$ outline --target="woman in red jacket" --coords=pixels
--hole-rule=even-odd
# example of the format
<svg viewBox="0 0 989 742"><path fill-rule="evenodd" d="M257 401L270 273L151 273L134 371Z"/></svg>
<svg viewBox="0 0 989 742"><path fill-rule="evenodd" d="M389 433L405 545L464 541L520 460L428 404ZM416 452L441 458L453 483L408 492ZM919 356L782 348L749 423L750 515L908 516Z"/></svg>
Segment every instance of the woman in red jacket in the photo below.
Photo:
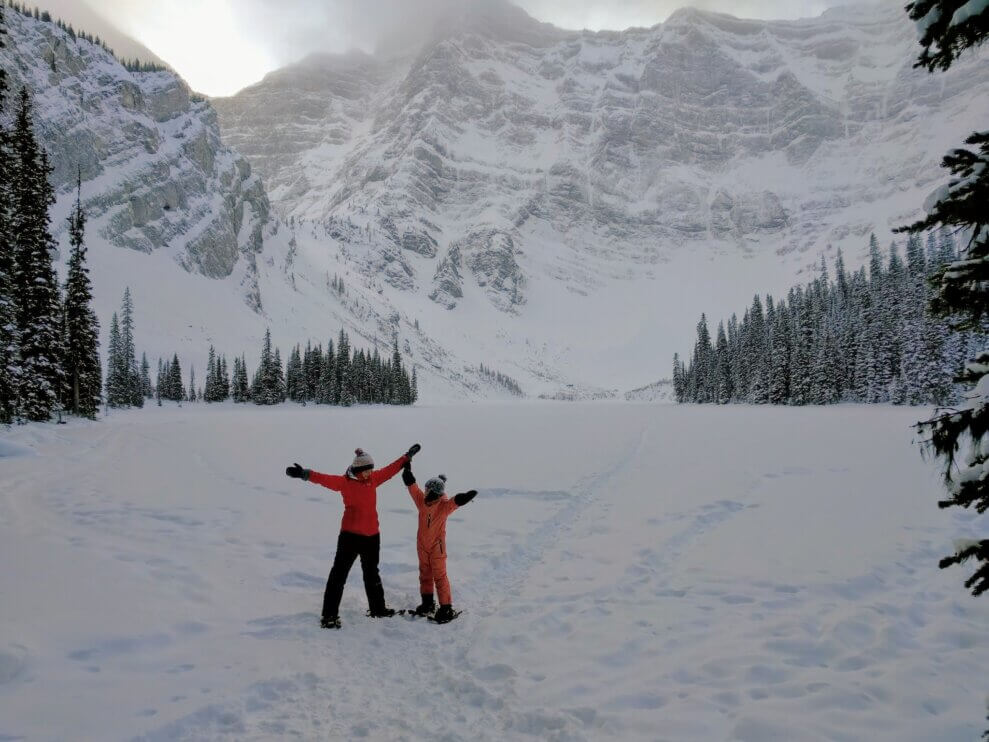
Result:
<svg viewBox="0 0 989 742"><path fill-rule="evenodd" d="M376 488L393 477L421 448L419 444L414 444L407 453L382 469L375 470L371 456L358 447L353 463L343 476L326 474L303 468L297 463L285 470L288 476L315 483L341 493L344 503L344 511L335 558L327 580L322 610L321 627L339 629L341 625L338 614L339 606L347 576L355 560L360 557L370 617L386 617L394 615L395 611L387 607L378 568L380 549L380 536L376 502Z"/></svg>

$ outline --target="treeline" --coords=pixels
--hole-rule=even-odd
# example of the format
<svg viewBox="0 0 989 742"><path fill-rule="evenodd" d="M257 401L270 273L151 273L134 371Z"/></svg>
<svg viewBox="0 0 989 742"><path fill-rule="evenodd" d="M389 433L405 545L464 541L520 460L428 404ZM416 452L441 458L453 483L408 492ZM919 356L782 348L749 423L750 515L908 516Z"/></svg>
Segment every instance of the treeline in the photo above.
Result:
<svg viewBox="0 0 989 742"><path fill-rule="evenodd" d="M42 11L36 6L32 8L22 3L7 0L5 4L12 10L22 15L43 22L53 23L59 28L64 31L74 40L83 40L101 48L124 66L129 72L156 72L167 71L167 67L157 63L144 61L136 58L132 59L119 59L114 50L103 40L99 36L76 30L71 24L66 23L60 18L54 19L48 11ZM0 1L0 12L2 10L4 3Z"/></svg>
<svg viewBox="0 0 989 742"><path fill-rule="evenodd" d="M904 260L895 241L884 260L874 234L869 241L869 266L849 274L839 250L832 278L823 259L819 276L804 287L793 287L783 302L757 296L742 317L720 323L713 339L703 314L697 328L697 338L688 365L674 355L673 381L678 402L779 404L796 405L848 402L912 404L945 404L957 398L955 379L966 358L987 337L982 331L949 332L952 319L934 315L929 307L936 290L933 279L959 257L952 236L947 231L927 235L926 248L919 235L912 235L907 241Z"/></svg>
<svg viewBox="0 0 989 742"><path fill-rule="evenodd" d="M85 220L78 185L76 203L68 219L70 246L67 280L60 288L51 256L57 244L51 234L49 210L56 200L49 178L52 169L46 152L36 140L33 127L31 98L26 88L21 88L12 125L8 125L6 73L0 68L0 424L20 419L43 421L62 409L87 417L94 417L100 403L102 378L98 348L99 325L91 308L92 292L86 262L84 239ZM0 7L0 45L5 34L2 4Z"/></svg>
<svg viewBox="0 0 989 742"><path fill-rule="evenodd" d="M479 367L480 374L490 381L502 387L514 395L519 397L523 397L524 393L516 380L502 373L487 367L482 363Z"/></svg>
<svg viewBox="0 0 989 742"><path fill-rule="evenodd" d="M390 358L384 358L378 351L352 350L349 334L341 329L336 344L329 340L325 353L321 344L314 347L308 341L304 351L297 343L284 364L280 350L272 345L270 330L266 331L257 368L250 375L244 354L233 358L232 365L210 345L204 379L198 387L194 367L190 367L188 383L183 380L182 366L177 353L170 359L158 359L156 380L153 384L146 353L137 364L134 339L133 304L129 288L125 292L119 320L117 312L112 317L105 389L107 406L115 408L142 407L146 400L185 402L221 402L232 399L236 403L272 405L289 401L330 405L378 404L411 405L418 400L418 382L415 367L410 373L403 361L396 336Z"/></svg>

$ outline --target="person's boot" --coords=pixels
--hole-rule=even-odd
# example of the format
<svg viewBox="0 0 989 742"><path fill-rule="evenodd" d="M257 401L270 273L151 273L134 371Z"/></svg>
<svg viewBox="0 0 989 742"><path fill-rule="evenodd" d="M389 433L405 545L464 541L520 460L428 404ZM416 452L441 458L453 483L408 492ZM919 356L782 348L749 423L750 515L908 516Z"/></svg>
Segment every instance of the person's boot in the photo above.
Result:
<svg viewBox="0 0 989 742"><path fill-rule="evenodd" d="M322 616L320 623L320 627L324 629L341 629L341 623L338 616Z"/></svg>
<svg viewBox="0 0 989 742"><path fill-rule="evenodd" d="M421 593L422 602L415 610L415 614L421 616L429 615L435 612L435 608L434 597L432 593Z"/></svg>
<svg viewBox="0 0 989 742"><path fill-rule="evenodd" d="M437 623L445 623L451 621L456 617L451 604L444 604L439 607L432 619Z"/></svg>
<svg viewBox="0 0 989 742"><path fill-rule="evenodd" d="M386 606L380 606L368 610L367 615L372 618L376 618L391 617L395 615L396 611Z"/></svg>

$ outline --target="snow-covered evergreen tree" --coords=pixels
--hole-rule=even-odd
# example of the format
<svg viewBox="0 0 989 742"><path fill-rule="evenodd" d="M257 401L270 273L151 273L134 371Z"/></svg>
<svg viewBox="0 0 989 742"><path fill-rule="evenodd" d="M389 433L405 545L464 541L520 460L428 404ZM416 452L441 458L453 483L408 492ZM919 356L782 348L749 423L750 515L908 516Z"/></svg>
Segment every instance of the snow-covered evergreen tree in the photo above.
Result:
<svg viewBox="0 0 989 742"><path fill-rule="evenodd" d="M172 360L168 363L168 377L166 382L168 391L167 398L173 401L181 402L186 396L183 386L181 368L177 353L175 353Z"/></svg>
<svg viewBox="0 0 989 742"><path fill-rule="evenodd" d="M107 370L105 386L107 404L112 408L129 406L129 397L126 374L118 316L115 312L111 320L108 348Z"/></svg>
<svg viewBox="0 0 989 742"><path fill-rule="evenodd" d="M91 307L92 291L86 263L86 250L84 242L86 217L81 204L81 176L77 176L77 197L75 206L69 217L69 239L71 251L68 263L68 273L65 286L64 321L64 367L68 393L62 407L74 414L94 419L102 399L102 373L99 354L99 323Z"/></svg>
<svg viewBox="0 0 989 742"><path fill-rule="evenodd" d="M959 329L982 330L989 303L989 130L972 134L965 142L973 149L955 149L943 158L943 165L953 175L926 218L905 228L914 233L938 227L950 227L968 236L961 258L938 271L939 290L933 306L943 314L956 317ZM920 425L936 455L944 460L949 498L939 503L940 507L974 507L979 514L989 509L989 449L983 441L989 429L989 350L981 349L967 365L962 379L971 387L961 408L947 411ZM906 5L909 15L918 25L922 50L916 64L931 71L948 69L960 53L989 39L989 4L983 0L917 0ZM959 546L955 554L940 561L942 568L974 559L978 567L965 583L975 596L989 590L989 538ZM966 449L960 462L956 454L964 444Z"/></svg>
<svg viewBox="0 0 989 742"><path fill-rule="evenodd" d="M145 353L142 353L141 370L141 382L142 394L145 399L151 399L155 395L150 376L150 367Z"/></svg>
<svg viewBox="0 0 989 742"><path fill-rule="evenodd" d="M10 133L5 123L8 85L6 71L0 67L0 424L10 424L17 414L18 386L20 375L20 339L15 287L15 275L16 267L15 252L16 248L12 225L12 215L14 164L11 151ZM0 3L0 49L4 46L3 37L6 33L2 3Z"/></svg>
<svg viewBox="0 0 989 742"><path fill-rule="evenodd" d="M15 289L20 345L19 349L21 370L19 388L19 406L22 414L29 420L42 421L50 419L63 387L61 302L52 257L56 244L50 232L49 208L56 202L49 180L51 169L47 155L38 145L33 129L31 100L26 88L22 88L12 139L13 164L12 213L12 233L14 237Z"/></svg>
<svg viewBox="0 0 989 742"><path fill-rule="evenodd" d="M757 295L739 323L733 314L725 329L721 323L713 347L706 338L706 316L702 316L691 362L685 370L676 355L673 376L681 368L682 401L741 402L787 404L828 404L847 401L929 404L954 396L948 379L961 367L956 346L946 347L944 319L933 316L927 308L932 289L926 278L932 270L923 250L919 240L908 245L907 264L900 259L897 244L890 245L887 269L874 237L870 239L870 277L864 267L849 277L839 254L833 280L823 262L819 276L804 287L792 287L786 301L776 302L768 295L763 303ZM966 346L989 338L987 326L964 333ZM928 253L939 255L943 237L929 240Z"/></svg>
<svg viewBox="0 0 989 742"><path fill-rule="evenodd" d="M217 383L217 363L214 345L210 345L208 353L203 401L210 403L218 401L218 396L216 387Z"/></svg>
<svg viewBox="0 0 989 742"><path fill-rule="evenodd" d="M130 405L137 407L143 407L143 395L141 391L140 373L137 365L134 333L133 302L129 287L126 286L122 302L121 317L121 347L125 369L127 395Z"/></svg>
<svg viewBox="0 0 989 742"><path fill-rule="evenodd" d="M318 384L317 402L321 404L334 404L337 397L337 391L336 382L337 378L336 369L336 359L334 345L332 339L328 341L326 353L322 361L321 371Z"/></svg>
<svg viewBox="0 0 989 742"><path fill-rule="evenodd" d="M341 329L337 345L336 364L336 391L334 403L344 406L349 406L354 403L350 367L351 360L349 339L346 333Z"/></svg>

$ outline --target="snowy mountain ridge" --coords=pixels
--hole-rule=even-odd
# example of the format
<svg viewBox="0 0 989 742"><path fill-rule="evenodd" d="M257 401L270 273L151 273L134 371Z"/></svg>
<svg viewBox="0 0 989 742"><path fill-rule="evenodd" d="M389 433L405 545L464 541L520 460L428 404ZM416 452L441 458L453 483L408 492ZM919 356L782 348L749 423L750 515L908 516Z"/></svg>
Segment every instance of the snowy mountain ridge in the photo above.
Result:
<svg viewBox="0 0 989 742"><path fill-rule="evenodd" d="M344 327L358 346L388 349L395 333L408 360L417 365L424 400L512 396L479 376L481 364L518 382L526 396L556 398L610 397L664 377L673 350L690 346L690 318L731 314L757 291L784 292L829 247L844 247L848 265L861 264L870 230L888 239L890 227L911 219L940 178L939 158L989 115L989 77L977 54L936 78L911 69L916 38L898 5L836 11L803 22L754 22L688 9L653 28L595 33L557 30L498 0L465 7L412 53L317 56L276 72L232 99L202 101L171 73L130 73L104 52L45 23L9 11L10 44L0 58L16 84L26 83L37 96L37 125L53 158L59 198L52 224L62 241L76 167L81 166L97 309L105 330L127 284L135 293L139 350L168 357L175 351L201 369L209 343L228 354L256 351L267 326L279 345L324 341Z"/></svg>
<svg viewBox="0 0 989 742"><path fill-rule="evenodd" d="M989 116L989 77L982 53L971 54L945 75L933 76L912 67L917 52L915 31L897 2L835 9L818 18L781 22L754 21L688 8L653 28L597 33L564 31L536 21L503 1L469 3L413 54L317 56L276 72L231 98L215 100L224 138L253 163L268 186L274 210L305 229L358 274L380 284L382 294L409 316L428 316L431 336L450 348L470 326L470 346L461 349L521 379L551 375L550 397L574 383L583 389L637 387L666 372L662 351L690 346L686 334L673 343L669 313L724 316L749 302L756 291L786 292L801 270L842 247L850 267L862 264L870 232L887 241L893 228L917 216L926 196L943 178L939 159Z"/></svg>
<svg viewBox="0 0 989 742"><path fill-rule="evenodd" d="M270 225L269 201L261 183L245 159L221 144L214 110L171 72L130 73L104 49L81 39L75 39L52 23L34 20L9 9L4 13L12 43L0 53L13 92L25 85L32 94L36 127L52 161L52 183L57 192L73 191L78 173L86 185L85 205L93 230L112 245L145 253L166 249L184 269L212 278L225 278L236 272L248 302L255 306L259 299L254 261L262 246L264 229ZM54 227L63 230L64 222L56 217Z"/></svg>
<svg viewBox="0 0 989 742"><path fill-rule="evenodd" d="M529 296L528 280L534 273L551 274L591 291L602 271L611 276L664 263L679 249L704 249L809 253L812 260L830 244L854 247L873 230L884 233L913 214L939 175L936 165L946 148L957 143L988 110L989 76L974 56L942 80L911 67L916 52L913 28L897 4L833 10L819 18L792 22L749 21L695 9L680 10L660 26L616 32L567 32L536 21L506 2L482 0L442 27L426 46L411 56L317 56L273 74L232 98L215 100L225 139L256 164L281 215L321 222L343 243L371 238L367 268L382 273L392 287L421 294L450 309L458 305L464 282L473 279L501 311L518 312ZM414 254L430 260L424 271L415 264Z"/></svg>

